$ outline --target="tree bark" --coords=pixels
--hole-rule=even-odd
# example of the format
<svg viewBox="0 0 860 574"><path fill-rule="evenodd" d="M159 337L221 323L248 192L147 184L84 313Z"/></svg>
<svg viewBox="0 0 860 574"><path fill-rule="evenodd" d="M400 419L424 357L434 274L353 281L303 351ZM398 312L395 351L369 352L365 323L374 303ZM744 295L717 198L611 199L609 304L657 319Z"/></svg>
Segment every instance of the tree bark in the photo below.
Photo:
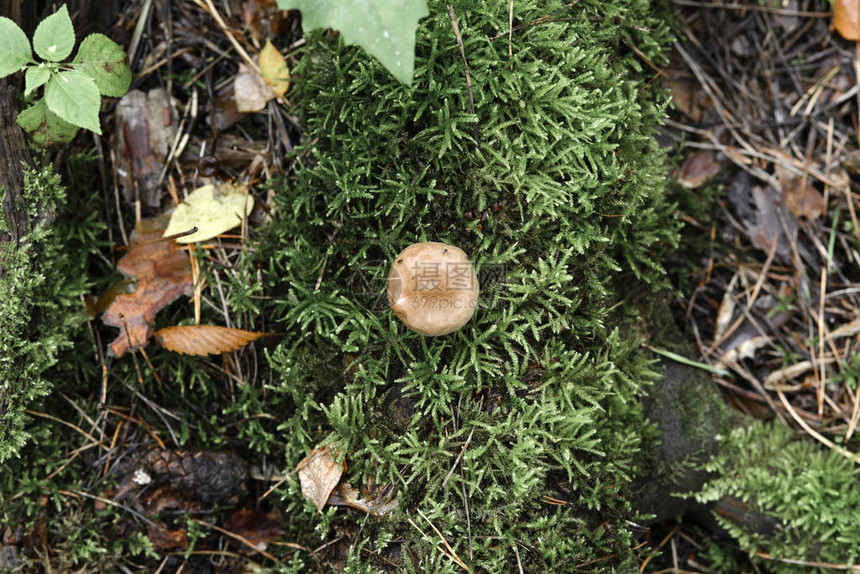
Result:
<svg viewBox="0 0 860 574"><path fill-rule="evenodd" d="M0 81L0 185L3 191L2 202L3 214L6 225L5 231L0 231L0 243L13 242L16 248L37 223L41 222L47 225L53 224L54 215L52 211L43 207L37 207L38 216L32 221L29 215L31 211L26 204L23 186L25 167L32 166L32 159L23 132L16 122L17 114L15 107L15 90L7 78ZM0 260L0 278L3 274L2 260Z"/></svg>

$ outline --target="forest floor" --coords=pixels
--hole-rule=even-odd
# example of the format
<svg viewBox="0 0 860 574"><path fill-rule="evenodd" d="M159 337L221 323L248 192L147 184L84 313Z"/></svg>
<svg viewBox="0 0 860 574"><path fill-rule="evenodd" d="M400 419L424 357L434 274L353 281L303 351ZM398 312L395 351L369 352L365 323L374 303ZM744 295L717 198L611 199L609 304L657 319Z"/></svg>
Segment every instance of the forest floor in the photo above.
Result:
<svg viewBox="0 0 860 574"><path fill-rule="evenodd" d="M860 97L860 49L833 29L830 3L802 0L746 6L679 0L680 28L669 68L664 70L675 106L663 131L679 149L682 162L674 175L686 224L685 235L695 259L677 261L673 271L684 299L678 301L678 311L696 342L703 362L726 373L713 376L726 398L736 408L762 420L775 420L857 462L859 458L848 447L860 421L860 373L856 337L860 329L860 256L856 247L860 243L857 134ZM661 542L673 545L673 569L707 573L707 567L697 562L694 528L682 524Z"/></svg>
<svg viewBox="0 0 860 574"><path fill-rule="evenodd" d="M798 0L745 4L673 0L680 16L670 67L655 71L655 82L666 82L674 104L660 135L677 160L675 195L684 221L685 251L666 265L676 290L676 315L698 346L700 365L710 368L728 403L760 420L776 419L847 457L856 457L847 446L860 432L860 360L856 359L860 321L860 194L860 153L857 142L860 95L860 49L831 29L831 7L825 0ZM129 223L161 214L190 190L214 178L234 180L257 205L238 236L211 241L192 257L191 313L219 312L225 326L248 327L249 321L228 312L228 277L240 257L246 225L254 227L271 215L266 181L290 173L289 155L301 139L301 125L290 113L289 92L278 97L256 82L252 62L269 40L289 60L303 42L298 19L265 0L235 2L124 0L108 33L130 52L136 94L112 108L102 137L79 136L80 148L65 155L81 159L91 147L89 176L82 178L78 162L58 163L72 184L100 188L107 245L129 245L132 233ZM248 494L225 478L210 495L219 502L254 496L263 510L239 510L225 520L225 528L213 527L205 513L190 528L151 523L147 533L156 551L172 550L204 537L194 527L211 533L195 552L236 568L268 559L267 545L279 545L279 514L267 497L285 478L278 474L282 462L274 455L251 470L259 491ZM663 556L642 565L643 571L709 572L707 561L699 556L701 530L684 521L661 525L650 542ZM240 462L212 453L177 454L149 461L152 467L184 478L186 489L208 488L213 475L231 475ZM113 414L124 420L103 437L112 447L103 464L106 473L121 443L164 444L128 410L116 409ZM247 352L207 366L225 378L231 397L240 393L231 380L267 370ZM146 501L149 510L168 509L178 512L194 506L174 491L160 490ZM114 492L93 481L91 491L68 494L114 505L136 477L130 475ZM5 532L0 544L38 544L45 535L43 522L26 532ZM110 272L125 252L103 248L99 264L105 289L117 277ZM213 269L208 289L198 280L200 263ZM110 299L93 297L89 304L94 313L110 305ZM92 329L96 349L106 348L101 329ZM172 569L184 559L178 550L162 567ZM275 421L257 420L263 432L275 432ZM158 416L170 418L169 410L147 404ZM154 370L144 354L138 370Z"/></svg>

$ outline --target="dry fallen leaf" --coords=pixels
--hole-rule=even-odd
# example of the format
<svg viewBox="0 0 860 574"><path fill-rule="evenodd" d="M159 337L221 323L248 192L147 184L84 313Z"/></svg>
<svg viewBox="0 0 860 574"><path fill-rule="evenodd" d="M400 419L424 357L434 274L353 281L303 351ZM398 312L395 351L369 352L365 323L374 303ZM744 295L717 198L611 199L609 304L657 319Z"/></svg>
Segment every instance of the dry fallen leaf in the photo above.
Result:
<svg viewBox="0 0 860 574"><path fill-rule="evenodd" d="M791 245L796 242L797 232L797 222L788 210L780 193L772 187L764 188L756 185L752 190L752 197L755 207L755 222L744 221L750 240L755 247L767 253L771 250L776 242L776 256L778 262L792 262L792 256Z"/></svg>
<svg viewBox="0 0 860 574"><path fill-rule="evenodd" d="M282 530L280 513L276 510L266 512L262 510L254 510L242 508L233 513L225 520L224 528L240 537L253 545L254 551L247 545L233 541L242 554L252 554L256 551L266 551L269 542L280 540Z"/></svg>
<svg viewBox="0 0 860 574"><path fill-rule="evenodd" d="M396 491L393 485L378 486L371 483L361 488L361 492L348 483L342 482L335 488L330 497L328 503L334 506L348 506L378 517L384 517L400 506L396 497Z"/></svg>
<svg viewBox="0 0 860 574"><path fill-rule="evenodd" d="M174 326L161 329L154 334L156 342L168 350L182 354L195 355L202 355L221 354L236 350L262 337L271 335L275 333L262 333L218 326L200 325L192 325L190 326Z"/></svg>
<svg viewBox="0 0 860 574"><path fill-rule="evenodd" d="M162 552L179 549L183 550L188 548L188 543L187 532L185 528L171 529L162 524L151 520L146 526L147 530L147 536L152 543L155 550Z"/></svg>
<svg viewBox="0 0 860 574"><path fill-rule="evenodd" d="M722 166L713 159L713 152L700 150L690 152L684 164L678 177L678 183L684 187L690 189L694 189L701 186L714 176L718 174Z"/></svg>
<svg viewBox="0 0 860 574"><path fill-rule="evenodd" d="M175 208L165 231L167 236L185 232L197 226L197 232L176 239L177 243L191 243L205 241L223 233L241 224L244 210L246 216L252 212L254 204L253 196L247 194L247 187L224 182L216 186L211 184L199 187L191 193Z"/></svg>
<svg viewBox="0 0 860 574"><path fill-rule="evenodd" d="M277 96L274 89L263 77L254 70L240 63L239 68L239 72L234 79L234 95L237 110L242 113L252 112L256 112L265 108L267 102Z"/></svg>
<svg viewBox="0 0 860 574"><path fill-rule="evenodd" d="M284 57L271 42L267 40L266 44L259 54L259 66L263 77L272 88L278 97L283 96L289 88L289 82L290 76L288 67Z"/></svg>
<svg viewBox="0 0 860 574"><path fill-rule="evenodd" d="M135 192L139 193L142 202L148 207L159 208L163 189L158 184L164 162L167 156L176 131L176 123L172 120L175 114L173 106L164 89L157 88L145 93L138 90L129 91L118 103L116 109L116 118L117 126L115 143L117 163L117 171L125 199L130 202L135 198Z"/></svg>
<svg viewBox="0 0 860 574"><path fill-rule="evenodd" d="M157 312L182 295L190 295L192 291L191 269L188 255L185 251L178 249L173 241L160 241L167 218L159 217L140 221L127 253L118 263L117 269L127 277L136 277L137 287L133 292L117 294L104 313L102 320L105 324L120 328L120 334L110 345L110 351L119 358L132 346L144 346L153 332L151 325Z"/></svg>
<svg viewBox="0 0 860 574"><path fill-rule="evenodd" d="M834 5L833 22L833 26L843 38L853 41L860 40L860 7L857 0L835 0Z"/></svg>
<svg viewBox="0 0 860 574"><path fill-rule="evenodd" d="M822 194L816 189L805 182L803 177L796 177L783 184L783 194L786 205L795 217L805 217L812 221L820 217L824 209L824 199Z"/></svg>
<svg viewBox="0 0 860 574"><path fill-rule="evenodd" d="M345 469L345 464L338 464L335 460L335 454L330 446L317 447L304 459L296 466L303 494L308 499L313 502L319 511L324 507L331 493L338 483Z"/></svg>

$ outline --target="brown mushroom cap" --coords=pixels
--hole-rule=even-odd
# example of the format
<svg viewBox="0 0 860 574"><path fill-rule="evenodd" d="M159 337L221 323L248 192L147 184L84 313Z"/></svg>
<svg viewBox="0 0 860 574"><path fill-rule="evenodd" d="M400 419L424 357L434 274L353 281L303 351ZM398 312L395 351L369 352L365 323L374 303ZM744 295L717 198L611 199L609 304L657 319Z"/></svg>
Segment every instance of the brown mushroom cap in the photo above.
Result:
<svg viewBox="0 0 860 574"><path fill-rule="evenodd" d="M437 242L423 242L411 245L402 251L395 260L388 275L387 297L392 310L409 329L425 335L436 336L448 334L460 328L470 320L476 308L479 289L478 280L472 264L465 253L457 247Z"/></svg>

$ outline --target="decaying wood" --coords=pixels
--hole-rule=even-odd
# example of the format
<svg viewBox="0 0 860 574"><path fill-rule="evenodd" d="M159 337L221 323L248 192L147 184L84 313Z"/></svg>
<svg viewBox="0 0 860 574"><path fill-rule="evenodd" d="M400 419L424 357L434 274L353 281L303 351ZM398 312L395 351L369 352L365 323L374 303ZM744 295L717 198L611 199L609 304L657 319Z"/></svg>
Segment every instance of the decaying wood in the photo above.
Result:
<svg viewBox="0 0 860 574"><path fill-rule="evenodd" d="M9 83L8 79L0 80L0 184L3 190L2 205L7 231L0 231L0 242L13 241L17 246L38 221L30 221L23 193L24 167L32 165L32 160L22 131L16 122L17 115L14 103L15 90ZM49 225L53 222L54 214L49 210L43 208L38 210L38 219ZM2 275L2 261L0 261L0 275Z"/></svg>

